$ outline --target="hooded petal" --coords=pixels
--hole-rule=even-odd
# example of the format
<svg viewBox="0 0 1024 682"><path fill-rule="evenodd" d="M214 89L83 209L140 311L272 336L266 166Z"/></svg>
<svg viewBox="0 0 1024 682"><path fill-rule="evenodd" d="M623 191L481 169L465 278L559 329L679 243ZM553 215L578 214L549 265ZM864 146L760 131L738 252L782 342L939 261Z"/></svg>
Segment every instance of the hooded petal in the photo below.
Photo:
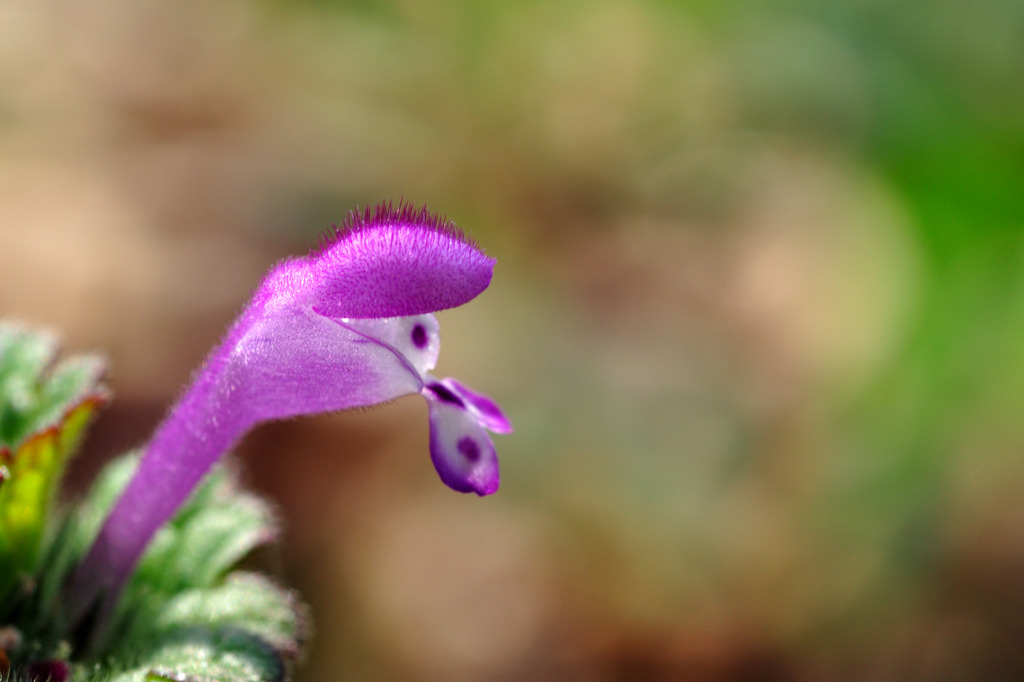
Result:
<svg viewBox="0 0 1024 682"><path fill-rule="evenodd" d="M498 460L492 440L483 426L473 413L467 409L464 402L440 383L430 383L422 392L428 401L430 429L430 451L432 461L442 481L451 488L460 492L474 492L481 496L491 494L497 491L500 481Z"/></svg>
<svg viewBox="0 0 1024 682"><path fill-rule="evenodd" d="M395 208L388 204L362 214L353 213L347 223L320 252L309 257L308 265L317 284L312 303L318 311L333 318L380 318L416 315L455 307L471 300L489 286L495 261L486 255L451 223L430 214L426 209L416 210L407 205Z"/></svg>

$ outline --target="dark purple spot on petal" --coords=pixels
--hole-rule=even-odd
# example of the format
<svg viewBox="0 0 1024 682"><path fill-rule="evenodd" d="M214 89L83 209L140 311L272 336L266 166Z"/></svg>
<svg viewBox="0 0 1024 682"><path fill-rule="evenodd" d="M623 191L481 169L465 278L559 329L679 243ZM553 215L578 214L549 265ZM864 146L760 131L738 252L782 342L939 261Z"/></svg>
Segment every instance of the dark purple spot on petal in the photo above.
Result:
<svg viewBox="0 0 1024 682"><path fill-rule="evenodd" d="M411 340L415 347L422 350L428 345L429 340L426 328L421 324L416 324L412 330L411 335Z"/></svg>
<svg viewBox="0 0 1024 682"><path fill-rule="evenodd" d="M465 407L463 400L443 384L435 382L426 386L443 402L453 404L463 408Z"/></svg>
<svg viewBox="0 0 1024 682"><path fill-rule="evenodd" d="M457 449L469 462L477 462L480 458L480 447L474 439L466 435L457 442Z"/></svg>

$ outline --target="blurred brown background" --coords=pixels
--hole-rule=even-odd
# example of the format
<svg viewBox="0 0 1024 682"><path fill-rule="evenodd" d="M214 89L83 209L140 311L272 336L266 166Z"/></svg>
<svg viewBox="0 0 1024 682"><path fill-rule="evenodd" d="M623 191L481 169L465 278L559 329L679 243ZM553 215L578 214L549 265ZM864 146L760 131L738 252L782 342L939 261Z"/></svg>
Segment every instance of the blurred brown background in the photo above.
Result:
<svg viewBox="0 0 1024 682"><path fill-rule="evenodd" d="M502 402L518 431L497 441L503 467L503 490L487 499L456 495L439 483L428 459L426 408L413 397L375 410L263 426L239 447L250 482L279 504L289 532L269 558L272 571L311 602L318 630L301 680L1024 680L1024 2L696 1L250 0L3 0L0 4L0 313L61 330L70 348L108 353L116 399L100 419L74 473L79 487L104 459L142 442L272 261L307 249L352 207L402 197L451 216L499 260L493 287L465 308L441 314L444 343L439 373L458 377Z"/></svg>

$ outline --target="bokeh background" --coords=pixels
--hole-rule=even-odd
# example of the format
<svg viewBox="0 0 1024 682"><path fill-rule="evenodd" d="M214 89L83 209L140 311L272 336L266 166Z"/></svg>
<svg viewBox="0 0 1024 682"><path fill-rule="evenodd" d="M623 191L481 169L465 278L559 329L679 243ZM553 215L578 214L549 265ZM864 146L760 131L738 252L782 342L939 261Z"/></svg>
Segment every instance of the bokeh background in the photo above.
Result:
<svg viewBox="0 0 1024 682"><path fill-rule="evenodd" d="M479 300L440 315L444 340L440 369L498 398L518 429L498 440L504 485L491 499L457 495L440 485L428 459L426 407L414 397L372 410L263 426L238 447L250 484L278 502L289 532L263 562L311 604L318 629L300 680L1024 680L1024 9L1020 0L893 2L880 1L369 0L3 0L0 4L0 313L61 330L71 349L105 351L116 399L97 423L70 485L80 488L105 458L141 443L272 262L307 248L354 206L402 198L447 214L499 259L494 284Z"/></svg>

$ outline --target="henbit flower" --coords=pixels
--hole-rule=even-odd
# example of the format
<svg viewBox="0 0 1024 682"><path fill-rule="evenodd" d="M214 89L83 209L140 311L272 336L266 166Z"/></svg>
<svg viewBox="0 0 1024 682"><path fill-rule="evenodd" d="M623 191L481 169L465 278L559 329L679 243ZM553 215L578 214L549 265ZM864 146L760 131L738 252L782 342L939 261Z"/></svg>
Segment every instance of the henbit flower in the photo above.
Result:
<svg viewBox="0 0 1024 682"><path fill-rule="evenodd" d="M73 624L92 608L109 609L156 530L171 517L212 465L253 426L267 420L373 405L409 394L421 394L429 401L430 456L443 482L457 491L488 495L498 490L499 474L496 452L487 430L505 434L513 429L496 404L453 379L435 379L431 374L439 352L439 324L431 312L463 304L482 292L490 283L494 262L451 224L423 210L387 205L352 213L343 228L306 257L283 261L271 270L222 342L210 356L149 443L133 477L108 516L88 554L71 577L66 594L66 613Z"/></svg>

